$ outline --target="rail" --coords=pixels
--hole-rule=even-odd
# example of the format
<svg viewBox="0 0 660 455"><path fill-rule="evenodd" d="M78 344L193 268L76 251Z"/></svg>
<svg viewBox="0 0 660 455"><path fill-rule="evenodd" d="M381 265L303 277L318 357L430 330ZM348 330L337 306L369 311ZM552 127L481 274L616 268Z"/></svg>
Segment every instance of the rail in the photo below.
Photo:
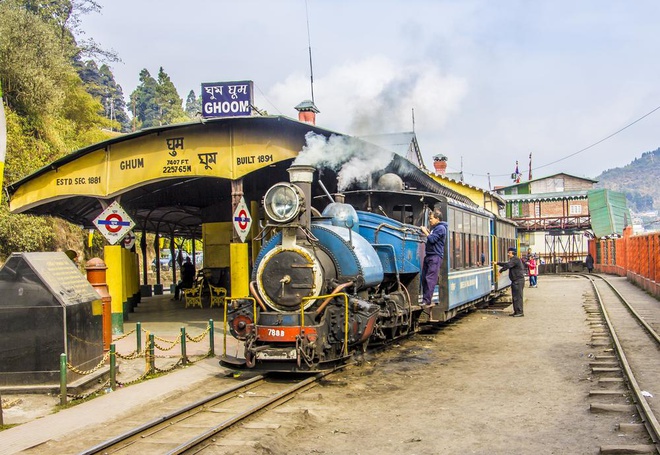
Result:
<svg viewBox="0 0 660 455"><path fill-rule="evenodd" d="M337 370L330 370L296 381L283 389L275 382L268 382L269 376L265 375L256 376L144 424L103 442L80 453L82 455L113 453L140 453L140 443L155 443L161 445L161 453L174 454L184 453L196 447L202 451L206 441L217 438L219 434L240 422L264 410L271 409L293 398L298 393L314 386L322 378ZM234 399L244 403L246 394L258 399L266 393L271 394L267 398L252 404L248 403L231 412L232 407L225 404ZM252 392L260 387L264 388L275 387L275 393L264 392L258 393ZM179 443L180 431L185 439L187 433L192 433L193 436ZM176 439L172 440L172 432L176 433ZM230 413L228 417L221 416L222 413ZM196 424L190 424L191 419Z"/></svg>
<svg viewBox="0 0 660 455"><path fill-rule="evenodd" d="M579 275L588 279L591 283L597 298L602 314L611 336L614 348L619 359L622 369L634 396L636 405L640 413L643 417L643 422L652 439L658 453L660 453L660 424L644 396L619 339L609 314L605 307L604 300L597 286L593 277L597 277L606 283L614 292L617 297L624 305L635 319L641 323L643 320L630 304L616 289L609 281L602 277L595 275ZM644 323L645 330L650 330L651 337L658 343L657 333L647 325L649 324Z"/></svg>

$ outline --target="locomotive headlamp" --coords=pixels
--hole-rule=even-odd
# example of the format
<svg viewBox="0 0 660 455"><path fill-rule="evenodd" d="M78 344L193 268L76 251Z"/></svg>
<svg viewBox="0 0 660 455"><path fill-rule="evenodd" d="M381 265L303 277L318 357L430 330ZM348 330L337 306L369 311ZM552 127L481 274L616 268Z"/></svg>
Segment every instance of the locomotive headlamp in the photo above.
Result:
<svg viewBox="0 0 660 455"><path fill-rule="evenodd" d="M268 190L264 199L264 208L268 217L273 221L280 223L286 223L292 221L300 215L301 210L304 206L304 198L301 190L295 185L288 183L278 183Z"/></svg>

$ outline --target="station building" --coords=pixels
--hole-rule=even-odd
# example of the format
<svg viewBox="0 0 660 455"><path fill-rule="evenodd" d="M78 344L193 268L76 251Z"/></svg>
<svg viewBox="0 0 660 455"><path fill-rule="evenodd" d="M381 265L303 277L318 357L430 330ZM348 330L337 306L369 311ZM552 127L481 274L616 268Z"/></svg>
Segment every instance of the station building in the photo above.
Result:
<svg viewBox="0 0 660 455"><path fill-rule="evenodd" d="M203 268L210 272L214 281L227 288L231 297L249 296L250 269L260 245L260 199L273 184L290 179L287 170L307 145L309 134L327 139L347 136L315 125L316 107L310 102L303 102L296 107L299 113L298 120L282 116L242 116L209 119L146 129L89 146L64 157L8 186L11 212L57 216L87 229L95 229L101 221L107 230L114 229L127 218L134 222L137 241L133 250L125 249L120 242L104 247L104 260L108 268L106 279L112 301L112 332L118 334L123 333L123 321L140 297L162 292L162 287L147 285L150 266L147 262L147 233L156 233L153 249L159 258L160 237L169 238L174 258L174 238L202 239L204 248ZM405 152L383 148L372 142L351 138L392 157L389 170L405 177L413 186L446 195L470 204L471 200L430 177L428 172L420 168L421 159L414 134L406 137ZM337 172L325 168L317 174L328 192L337 193ZM101 215L117 203L123 211L100 220ZM409 148L413 146L414 162L407 160ZM237 230L239 225L247 229L243 239ZM238 215L236 210L241 203L247 208ZM160 283L160 268L156 269L156 282ZM313 197L323 197L321 190L317 189ZM176 265L172 277L176 283Z"/></svg>
<svg viewBox="0 0 660 455"><path fill-rule="evenodd" d="M87 229L95 229L95 219L115 201L135 224L134 230L140 239L137 246L141 256L117 244L105 246L104 259L108 268L107 282L112 300L113 333L122 333L124 316L141 293L150 292L140 288L140 281L146 284L148 271L146 233L155 233L157 237L202 239L204 246L204 267L213 270L219 280L226 279L232 295L248 295L248 274L251 257L257 251L252 246L259 231L258 209L261 198L269 187L280 181L288 180L287 169L305 145L308 132L328 138L338 133L283 116L251 116L210 119L147 129L107 140L76 151L8 186L11 213L57 216ZM251 223L246 242L241 242L234 228L233 212L241 199L245 201L249 214L243 221ZM159 241L155 241L154 246L158 258Z"/></svg>

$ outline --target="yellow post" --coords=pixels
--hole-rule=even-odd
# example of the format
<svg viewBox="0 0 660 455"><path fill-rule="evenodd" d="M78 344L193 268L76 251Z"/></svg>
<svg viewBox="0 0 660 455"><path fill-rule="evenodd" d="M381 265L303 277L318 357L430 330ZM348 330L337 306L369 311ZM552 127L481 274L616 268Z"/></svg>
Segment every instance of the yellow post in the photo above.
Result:
<svg viewBox="0 0 660 455"><path fill-rule="evenodd" d="M251 242L251 247L252 254L251 263L254 264L259 253L261 244L260 245L261 240L254 240L258 237L259 231L259 205L257 201L250 201L250 215L252 219L251 229L247 238L247 242Z"/></svg>
<svg viewBox="0 0 660 455"><path fill-rule="evenodd" d="M231 296L249 296L249 290L248 243L230 243L230 259L231 281Z"/></svg>
<svg viewBox="0 0 660 455"><path fill-rule="evenodd" d="M114 334L123 334L124 305L125 298L124 289L124 277L122 264L123 248L119 245L106 245L104 248L104 261L107 267L106 280L111 298L112 326L112 330Z"/></svg>

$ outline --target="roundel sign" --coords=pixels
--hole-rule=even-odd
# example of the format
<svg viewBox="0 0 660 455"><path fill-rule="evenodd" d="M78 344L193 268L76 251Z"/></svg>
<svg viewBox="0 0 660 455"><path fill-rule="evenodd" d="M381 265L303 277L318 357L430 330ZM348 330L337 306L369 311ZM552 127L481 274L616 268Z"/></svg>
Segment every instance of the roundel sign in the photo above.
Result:
<svg viewBox="0 0 660 455"><path fill-rule="evenodd" d="M123 237L122 242L122 246L127 249L132 249L135 244L135 240L136 240L135 234L131 231L130 231Z"/></svg>
<svg viewBox="0 0 660 455"><path fill-rule="evenodd" d="M236 231L242 242L244 242L251 227L252 222L248 208L243 197L237 205L232 218L234 227Z"/></svg>
<svg viewBox="0 0 660 455"><path fill-rule="evenodd" d="M134 222L117 202L113 201L93 222L94 224L101 233L107 239L109 243L113 245L120 241L124 236L132 230L135 225Z"/></svg>

